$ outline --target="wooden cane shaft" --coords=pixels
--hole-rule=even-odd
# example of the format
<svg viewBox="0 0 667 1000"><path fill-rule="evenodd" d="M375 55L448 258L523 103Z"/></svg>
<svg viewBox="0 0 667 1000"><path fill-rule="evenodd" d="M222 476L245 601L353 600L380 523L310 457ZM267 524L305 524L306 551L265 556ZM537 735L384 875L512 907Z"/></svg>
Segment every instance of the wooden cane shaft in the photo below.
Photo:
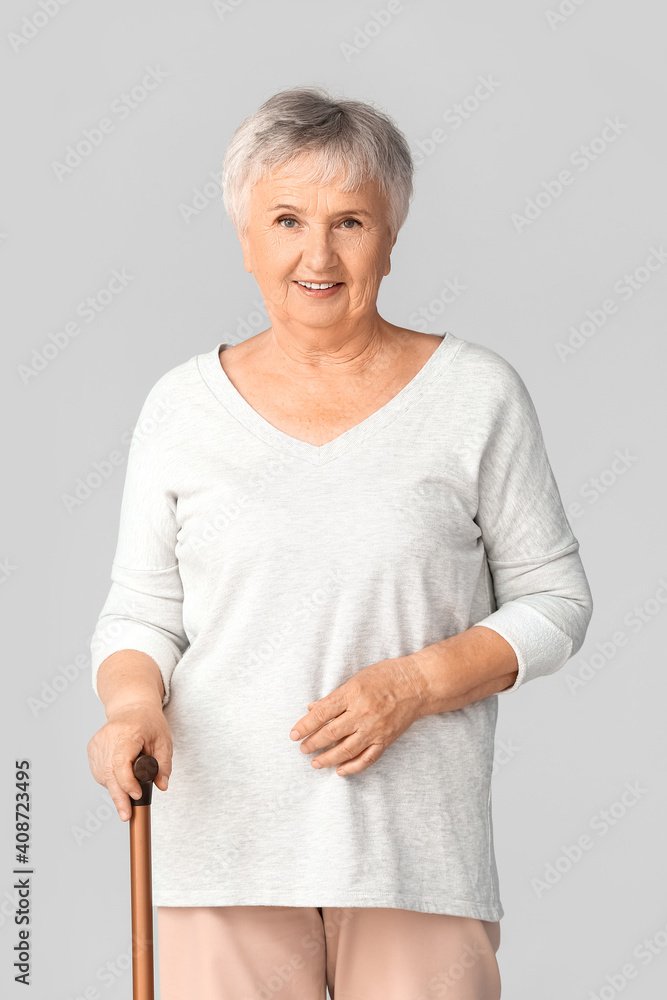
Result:
<svg viewBox="0 0 667 1000"><path fill-rule="evenodd" d="M130 822L131 906L132 934L133 994L133 1000L154 1000L153 933L150 805L133 806Z"/></svg>

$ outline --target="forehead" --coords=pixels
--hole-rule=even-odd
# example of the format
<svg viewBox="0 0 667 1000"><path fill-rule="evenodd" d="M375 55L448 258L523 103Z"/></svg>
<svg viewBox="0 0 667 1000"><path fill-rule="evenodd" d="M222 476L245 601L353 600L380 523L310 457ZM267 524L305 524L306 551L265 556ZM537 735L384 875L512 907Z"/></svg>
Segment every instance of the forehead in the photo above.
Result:
<svg viewBox="0 0 667 1000"><path fill-rule="evenodd" d="M355 205L362 207L373 208L377 206L381 199L379 187L373 179L365 181L353 191L346 191L341 188L345 178L341 175L328 182L306 180L305 172L292 165L274 169L267 175L260 178L252 188L252 197L256 204L260 203L268 209L281 206L285 208L300 209L305 211Z"/></svg>

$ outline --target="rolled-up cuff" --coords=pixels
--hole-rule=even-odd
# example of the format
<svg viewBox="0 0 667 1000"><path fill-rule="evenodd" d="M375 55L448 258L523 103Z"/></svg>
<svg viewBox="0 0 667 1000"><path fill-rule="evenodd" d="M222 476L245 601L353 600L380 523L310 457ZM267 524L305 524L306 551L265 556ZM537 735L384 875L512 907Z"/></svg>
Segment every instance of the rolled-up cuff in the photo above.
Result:
<svg viewBox="0 0 667 1000"><path fill-rule="evenodd" d="M492 629L502 636L514 649L518 663L518 674L514 684L498 694L507 694L515 691L526 681L553 673L562 667L572 655L573 643L571 638L544 615L531 606L518 599L506 603L485 618L475 623Z"/></svg>
<svg viewBox="0 0 667 1000"><path fill-rule="evenodd" d="M116 652L128 649L145 653L154 659L161 673L165 694L162 701L162 707L166 705L170 696L170 682L173 671L181 657L181 650L176 648L174 643L148 625L142 623L119 619L114 619L102 624L100 629L94 634L91 645L92 687L98 698L97 678L100 666L107 657Z"/></svg>

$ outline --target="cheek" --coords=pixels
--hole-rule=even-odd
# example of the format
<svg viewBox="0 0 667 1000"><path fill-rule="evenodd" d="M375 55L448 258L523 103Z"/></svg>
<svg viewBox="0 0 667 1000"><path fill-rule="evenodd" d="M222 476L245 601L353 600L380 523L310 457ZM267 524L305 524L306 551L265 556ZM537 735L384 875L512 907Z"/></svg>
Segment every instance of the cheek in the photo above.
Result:
<svg viewBox="0 0 667 1000"><path fill-rule="evenodd" d="M371 284L376 282L378 274L381 274L384 263L384 258L375 242L361 236L353 250L353 256L350 264L364 283Z"/></svg>
<svg viewBox="0 0 667 1000"><path fill-rule="evenodd" d="M266 234L261 246L260 251L264 271L271 274L280 270L282 262L290 260L294 254L288 242L282 238L276 230L269 230Z"/></svg>

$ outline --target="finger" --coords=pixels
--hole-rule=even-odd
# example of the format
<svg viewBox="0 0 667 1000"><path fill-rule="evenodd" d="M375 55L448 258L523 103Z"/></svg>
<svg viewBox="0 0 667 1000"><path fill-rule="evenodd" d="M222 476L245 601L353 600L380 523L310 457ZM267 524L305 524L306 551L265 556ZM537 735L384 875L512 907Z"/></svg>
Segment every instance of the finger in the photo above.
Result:
<svg viewBox="0 0 667 1000"><path fill-rule="evenodd" d="M154 780L163 790L167 789L169 780L172 770L172 749L171 744L164 740L158 739L151 753L158 762L159 768L158 774Z"/></svg>
<svg viewBox="0 0 667 1000"><path fill-rule="evenodd" d="M316 730L323 724L335 718L348 708L348 700L343 692L338 689L315 703L309 703L315 706L295 723L290 732L290 737L294 740L300 739Z"/></svg>
<svg viewBox="0 0 667 1000"><path fill-rule="evenodd" d="M315 768L336 766L342 764L346 764L360 755L369 745L369 738L359 733L354 733L341 741L334 747L319 754L311 760L311 766Z"/></svg>
<svg viewBox="0 0 667 1000"><path fill-rule="evenodd" d="M133 765L141 750L156 758L159 768L156 778L160 777L162 788L166 789L169 776L171 772L171 744L161 736L157 738L153 747L144 745L143 739L136 737L122 737L118 742L112 760L112 764L115 776L121 788L135 798L140 798L142 794L141 784L134 775Z"/></svg>
<svg viewBox="0 0 667 1000"><path fill-rule="evenodd" d="M122 790L136 798L141 798L141 786L133 771L134 762L144 748L143 740L139 737L124 736L118 739L113 753L111 757L111 764L116 781Z"/></svg>
<svg viewBox="0 0 667 1000"><path fill-rule="evenodd" d="M313 733L306 737L302 742L300 748L302 752L309 753L327 747L331 744L355 733L357 726L353 712L345 711L335 719L326 723Z"/></svg>
<svg viewBox="0 0 667 1000"><path fill-rule="evenodd" d="M113 773L110 769L105 776L103 783L107 789L112 800L118 812L120 819L124 821L129 819L131 815L132 807L131 801L129 795L120 787Z"/></svg>
<svg viewBox="0 0 667 1000"><path fill-rule="evenodd" d="M358 773L366 769L376 762L383 754L385 747L378 744L372 744L356 757L340 765L337 769L336 773L341 776Z"/></svg>
<svg viewBox="0 0 667 1000"><path fill-rule="evenodd" d="M168 787L169 775L165 773L158 773L157 777L154 779L154 783L163 790L166 790Z"/></svg>

